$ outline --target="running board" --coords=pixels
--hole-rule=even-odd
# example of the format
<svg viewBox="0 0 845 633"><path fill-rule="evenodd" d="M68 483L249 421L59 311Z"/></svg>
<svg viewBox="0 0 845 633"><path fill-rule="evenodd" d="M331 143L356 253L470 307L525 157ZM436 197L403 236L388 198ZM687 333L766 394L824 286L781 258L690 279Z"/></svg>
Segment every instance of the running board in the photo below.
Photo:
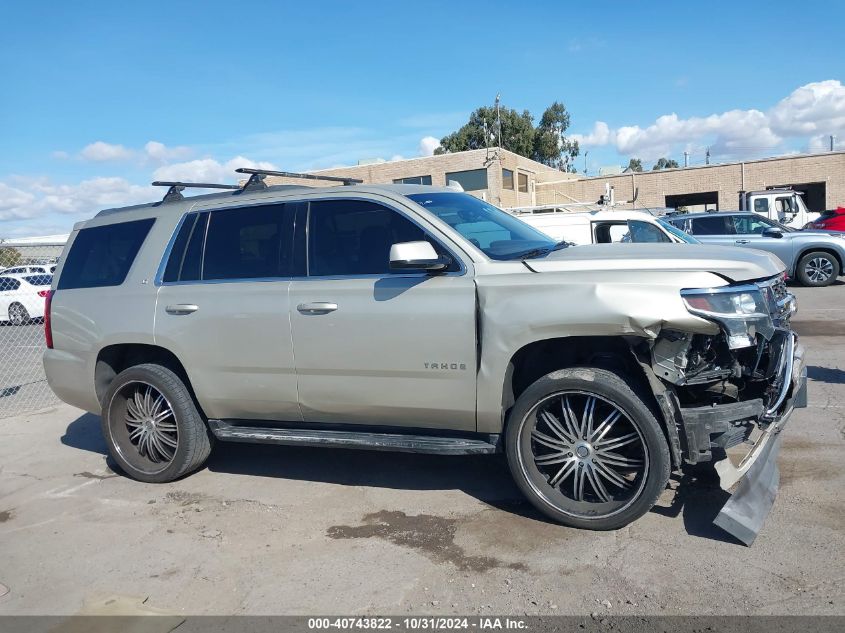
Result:
<svg viewBox="0 0 845 633"><path fill-rule="evenodd" d="M485 439L356 431L245 426L240 424L235 424L222 420L211 419L207 422L217 440L235 442L311 446L329 446L343 448L451 455L485 454L498 452L499 435L483 435Z"/></svg>

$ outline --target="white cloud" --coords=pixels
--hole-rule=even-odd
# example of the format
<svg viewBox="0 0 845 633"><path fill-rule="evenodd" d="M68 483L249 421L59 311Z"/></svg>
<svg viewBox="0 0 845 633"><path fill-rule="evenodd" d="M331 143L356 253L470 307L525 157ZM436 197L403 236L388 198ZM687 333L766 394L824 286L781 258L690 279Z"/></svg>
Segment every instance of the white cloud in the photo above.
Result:
<svg viewBox="0 0 845 633"><path fill-rule="evenodd" d="M144 152L147 158L158 163L166 163L175 160L182 160L191 156L193 151L190 147L182 146L169 147L162 143L157 141L148 141L144 147Z"/></svg>
<svg viewBox="0 0 845 633"><path fill-rule="evenodd" d="M60 150L56 150L56 151L51 152L51 157L58 160L65 160L69 158L69 156L68 152Z"/></svg>
<svg viewBox="0 0 845 633"><path fill-rule="evenodd" d="M198 159L190 161L165 165L155 170L153 174L154 180L215 183L235 183L244 177L234 171L239 167L270 169L277 169L272 163L264 161L253 161L242 156L238 156L223 163L211 158Z"/></svg>
<svg viewBox="0 0 845 633"><path fill-rule="evenodd" d="M96 162L128 160L133 157L134 153L129 149L122 145L118 144L111 144L101 141L97 141L88 145L81 150L80 155L83 159Z"/></svg>
<svg viewBox="0 0 845 633"><path fill-rule="evenodd" d="M38 218L42 221L54 215L63 215L74 216L69 220L57 222L66 226L66 231L74 220L92 216L101 209L105 208L135 204L155 199L156 192L151 187L135 185L122 178L96 178L85 180L75 184L56 184L45 178L23 178L19 177L14 179L14 184L0 183L0 222Z"/></svg>
<svg viewBox="0 0 845 633"><path fill-rule="evenodd" d="M820 149L820 140L830 134L845 135L845 88L839 80L829 80L805 85L797 89L766 112L757 109L733 110L704 117L682 118L673 113L658 117L653 124L643 128L637 125L623 126L614 130L602 121L595 122L591 133L571 136L585 147L593 146L614 145L620 154L648 159L670 154L681 146L688 148L697 143L710 145L712 153L729 156L758 155L767 151L787 151L785 139L803 139L809 149Z"/></svg>
<svg viewBox="0 0 845 633"><path fill-rule="evenodd" d="M615 140L615 132L611 132L609 126L604 121L597 121L594 125L592 131L585 135L575 134L571 135L570 140L577 141L580 145L591 146L607 145Z"/></svg>
<svg viewBox="0 0 845 633"><path fill-rule="evenodd" d="M420 140L419 145L419 152L420 156L429 156L433 155L436 148L440 146L440 140L432 136L425 136Z"/></svg>

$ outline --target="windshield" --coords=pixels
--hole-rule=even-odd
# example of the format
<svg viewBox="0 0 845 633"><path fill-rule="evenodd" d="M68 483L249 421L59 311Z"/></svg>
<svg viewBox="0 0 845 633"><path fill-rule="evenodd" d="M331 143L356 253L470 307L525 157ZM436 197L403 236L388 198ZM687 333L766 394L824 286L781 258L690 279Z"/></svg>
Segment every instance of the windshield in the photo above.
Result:
<svg viewBox="0 0 845 633"><path fill-rule="evenodd" d="M468 194L457 193L431 192L406 196L446 223L492 259L499 260L517 259L542 256L566 246L498 208Z"/></svg>
<svg viewBox="0 0 845 633"><path fill-rule="evenodd" d="M692 236L681 230L670 223L658 218L656 220L660 226L666 230L669 233L686 243L693 244L700 244L701 242Z"/></svg>

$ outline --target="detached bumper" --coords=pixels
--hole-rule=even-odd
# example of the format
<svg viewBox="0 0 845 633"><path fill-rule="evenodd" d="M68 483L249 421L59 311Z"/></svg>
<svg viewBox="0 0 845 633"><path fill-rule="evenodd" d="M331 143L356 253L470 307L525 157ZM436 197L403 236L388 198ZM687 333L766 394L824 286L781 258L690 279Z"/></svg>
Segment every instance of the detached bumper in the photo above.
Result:
<svg viewBox="0 0 845 633"><path fill-rule="evenodd" d="M683 413L684 423L693 429L701 429L701 435L714 428L729 427L739 421L752 419L767 425L750 450L736 466L728 457L715 464L722 488L728 491L738 484L734 493L713 522L748 546L753 543L773 505L779 487L779 474L777 459L782 440L781 433L795 409L807 407L807 373L804 364L804 350L793 333L783 353L782 369L779 373L779 393L777 399L767 409L760 400L706 408L709 410L688 410Z"/></svg>

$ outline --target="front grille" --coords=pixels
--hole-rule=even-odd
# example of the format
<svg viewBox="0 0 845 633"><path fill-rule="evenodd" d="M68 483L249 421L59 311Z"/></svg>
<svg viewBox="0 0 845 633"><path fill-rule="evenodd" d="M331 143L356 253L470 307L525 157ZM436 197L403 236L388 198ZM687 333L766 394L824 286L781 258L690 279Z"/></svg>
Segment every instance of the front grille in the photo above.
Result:
<svg viewBox="0 0 845 633"><path fill-rule="evenodd" d="M794 312L795 300L794 296L788 291L785 281L784 275L780 275L761 282L757 284L768 305L769 312L776 325L780 325L787 324L790 318Z"/></svg>

